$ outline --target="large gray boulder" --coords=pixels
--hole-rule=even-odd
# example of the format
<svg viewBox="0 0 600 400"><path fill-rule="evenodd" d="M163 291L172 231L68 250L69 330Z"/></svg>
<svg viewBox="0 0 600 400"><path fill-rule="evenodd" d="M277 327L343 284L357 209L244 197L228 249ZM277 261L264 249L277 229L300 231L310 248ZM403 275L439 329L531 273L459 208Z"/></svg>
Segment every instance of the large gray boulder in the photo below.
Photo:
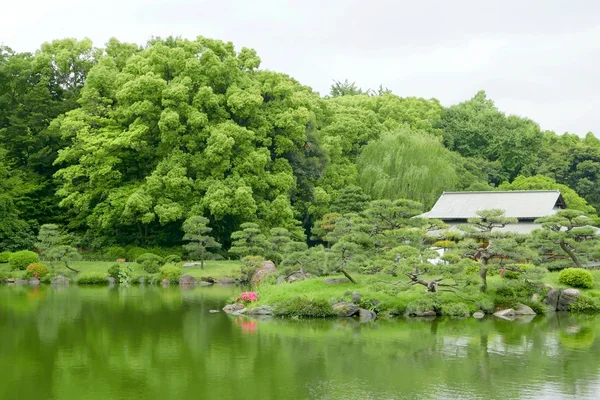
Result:
<svg viewBox="0 0 600 400"><path fill-rule="evenodd" d="M570 288L569 289L565 289L561 292L556 309L558 311L568 311L570 305L576 301L580 296L580 291L576 289Z"/></svg>
<svg viewBox="0 0 600 400"><path fill-rule="evenodd" d="M558 303L560 296L561 292L555 289L550 289L547 294L546 297L543 302L553 311L557 310Z"/></svg>
<svg viewBox="0 0 600 400"><path fill-rule="evenodd" d="M277 272L275 264L271 261L263 261L262 266L252 275L251 281L253 284L257 284L261 282L265 278L270 275L274 274Z"/></svg>
<svg viewBox="0 0 600 400"><path fill-rule="evenodd" d="M238 312L243 309L244 309L244 306L241 304L233 303L235 304L230 304L226 305L223 309L223 311L229 314L234 314L232 313Z"/></svg>
<svg viewBox="0 0 600 400"><path fill-rule="evenodd" d="M248 310L246 314L249 315L273 315L273 308L270 306L266 305L262 305L253 309Z"/></svg>
<svg viewBox="0 0 600 400"><path fill-rule="evenodd" d="M359 307L356 305L352 303L346 302L339 302L341 303L337 303L332 306L335 312L341 317L350 317L355 315L359 313Z"/></svg>
<svg viewBox="0 0 600 400"><path fill-rule="evenodd" d="M306 275L303 274L299 272L296 272L287 277L287 281L288 283L292 283L296 281L301 281L307 279Z"/></svg>
<svg viewBox="0 0 600 400"><path fill-rule="evenodd" d="M359 309L359 313L360 323L364 323L372 321L376 319L377 315L375 312L365 309L361 308Z"/></svg>
<svg viewBox="0 0 600 400"><path fill-rule="evenodd" d="M341 284L349 282L346 278L328 278L323 280L323 283L326 284L330 285Z"/></svg>
<svg viewBox="0 0 600 400"><path fill-rule="evenodd" d="M352 294L352 302L356 304L358 304L360 303L362 299L358 291L354 291Z"/></svg>
<svg viewBox="0 0 600 400"><path fill-rule="evenodd" d="M189 263L184 263L182 267L184 268L188 268L200 266L203 264L200 262L187 262Z"/></svg>
<svg viewBox="0 0 600 400"><path fill-rule="evenodd" d="M68 286L69 284L69 280L65 277L61 275L59 276L57 276L51 279L51 284L57 286Z"/></svg>
<svg viewBox="0 0 600 400"><path fill-rule="evenodd" d="M537 315L537 313L532 309L528 306L523 304L521 304L514 310L514 314L517 315Z"/></svg>
<svg viewBox="0 0 600 400"><path fill-rule="evenodd" d="M515 313L514 309L505 309L495 312L493 315L500 318L505 319L511 320L514 318L515 314Z"/></svg>
<svg viewBox="0 0 600 400"><path fill-rule="evenodd" d="M182 286L191 286L196 284L197 282L196 278L192 276L185 274L187 275L182 275L179 280L179 285Z"/></svg>

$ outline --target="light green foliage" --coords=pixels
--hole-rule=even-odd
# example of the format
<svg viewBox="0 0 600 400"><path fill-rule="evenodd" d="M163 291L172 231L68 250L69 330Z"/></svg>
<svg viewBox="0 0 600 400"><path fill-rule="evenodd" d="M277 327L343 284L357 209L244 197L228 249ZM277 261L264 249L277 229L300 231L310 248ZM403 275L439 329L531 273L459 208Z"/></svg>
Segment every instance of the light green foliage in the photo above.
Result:
<svg viewBox="0 0 600 400"><path fill-rule="evenodd" d="M213 249L217 249L222 246L212 237L210 235L212 228L208 227L209 219L199 216L192 216L185 220L183 224L183 229L185 233L183 240L189 242L183 246L192 258L201 260L201 268L203 268L207 252L209 252Z"/></svg>
<svg viewBox="0 0 600 400"><path fill-rule="evenodd" d="M78 276L76 282L80 285L105 285L109 283L107 278L105 274L101 273L93 272L88 272L82 274Z"/></svg>
<svg viewBox="0 0 600 400"><path fill-rule="evenodd" d="M328 300L320 299L311 299L307 297L297 297L278 303L274 311L275 315L288 317L309 318L321 318L332 317L336 315L336 314Z"/></svg>
<svg viewBox="0 0 600 400"><path fill-rule="evenodd" d="M166 279L173 283L178 282L182 274L182 270L180 266L175 265L171 264L168 264L161 267L159 271L159 276L161 280Z"/></svg>
<svg viewBox="0 0 600 400"><path fill-rule="evenodd" d="M48 260L48 251L53 248L61 244L65 240L61 234L59 225L53 224L45 224L40 227L37 239L38 241L35 246L40 251L43 258Z"/></svg>
<svg viewBox="0 0 600 400"><path fill-rule="evenodd" d="M19 251L11 254L8 261L9 265L12 270L24 270L31 264L36 263L40 261L39 255L36 253L31 251L23 250L24 251Z"/></svg>
<svg viewBox="0 0 600 400"><path fill-rule="evenodd" d="M501 190L559 190L569 208L582 211L588 215L595 214L594 208L588 204L586 200L578 195L574 190L563 184L557 183L554 179L541 175L530 176L532 177L518 176L510 183L504 181L498 188Z"/></svg>
<svg viewBox="0 0 600 400"><path fill-rule="evenodd" d="M47 255L48 259L53 260L61 261L68 267L70 261L75 261L81 259L81 257L76 248L66 245L59 245L48 250Z"/></svg>
<svg viewBox="0 0 600 400"><path fill-rule="evenodd" d="M8 263L10 257L12 253L8 251L2 251L4 252L0 252L0 263Z"/></svg>
<svg viewBox="0 0 600 400"><path fill-rule="evenodd" d="M180 255L175 254L171 254L164 258L164 262L167 264L177 264L181 262L182 260Z"/></svg>
<svg viewBox="0 0 600 400"><path fill-rule="evenodd" d="M591 296L585 293L584 293L573 303L569 307L569 312L580 313L600 313L600 298Z"/></svg>
<svg viewBox="0 0 600 400"><path fill-rule="evenodd" d="M246 256L241 259L242 263L239 276L241 282L245 283L249 283L256 270L262 267L263 262L265 261L263 257L259 256Z"/></svg>
<svg viewBox="0 0 600 400"><path fill-rule="evenodd" d="M569 268L562 270L559 274L558 278L558 282L572 287L579 288L589 288L593 287L593 279L592 274L588 271L584 269L580 268Z"/></svg>
<svg viewBox="0 0 600 400"><path fill-rule="evenodd" d="M370 198L363 190L361 187L355 185L351 185L343 188L339 191L337 196L331 206L331 211L334 213L344 214L353 213L359 213L365 209Z"/></svg>
<svg viewBox="0 0 600 400"><path fill-rule="evenodd" d="M404 132L384 134L381 138L366 145L363 149L357 163L359 173L357 182L371 197L379 199L391 199L404 198L414 200L424 204L428 207L432 206L442 192L458 189L460 185L458 175L454 166L452 154L434 137L419 132L402 131Z"/></svg>
<svg viewBox="0 0 600 400"><path fill-rule="evenodd" d="M301 252L307 249L307 244L303 241L301 242L293 240L289 231L284 228L272 228L270 231L270 236L268 240L269 245L269 249L267 254L268 258L278 264L282 262L284 255L296 252Z"/></svg>
<svg viewBox="0 0 600 400"><path fill-rule="evenodd" d="M471 314L467 305L463 303L448 303L441 305L440 310L441 314L445 316L463 317L467 317Z"/></svg>
<svg viewBox="0 0 600 400"><path fill-rule="evenodd" d="M467 219L469 225L463 228L470 226L483 233L490 233L496 228L502 228L510 224L514 224L518 222L517 218L505 216L505 211L500 209L493 209L489 210L476 211L477 217Z"/></svg>
<svg viewBox="0 0 600 400"><path fill-rule="evenodd" d="M243 230L234 232L231 236L232 242L232 246L228 252L239 257L240 259L248 255L265 256L269 246L265 235L261 231L258 225L254 223L244 223L239 227Z"/></svg>
<svg viewBox="0 0 600 400"><path fill-rule="evenodd" d="M118 264L113 264L108 270L108 275L112 277L117 281L119 280L119 275L121 271L121 266Z"/></svg>

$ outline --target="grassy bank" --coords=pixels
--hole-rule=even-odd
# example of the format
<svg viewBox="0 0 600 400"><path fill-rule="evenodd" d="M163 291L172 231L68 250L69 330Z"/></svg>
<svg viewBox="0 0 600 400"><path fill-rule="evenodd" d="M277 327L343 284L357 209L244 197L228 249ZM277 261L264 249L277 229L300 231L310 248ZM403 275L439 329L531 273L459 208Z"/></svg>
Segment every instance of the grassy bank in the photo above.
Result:
<svg viewBox="0 0 600 400"><path fill-rule="evenodd" d="M70 266L80 272L76 274L60 263L46 263L51 275L63 275L72 278L85 275L107 275L109 268L115 264L114 262L90 261L77 261L70 263ZM182 274L187 274L195 277L198 279L202 277L212 277L216 279L227 277L233 277L239 274L241 262L225 260L227 261L206 261L203 270L199 267L190 267L182 268ZM21 279L25 277L26 271L11 271L8 263L0 264L0 275L7 278ZM124 263L120 266L126 266L130 268L132 277L137 278L142 276L147 277L151 276L142 269L142 266L136 263Z"/></svg>

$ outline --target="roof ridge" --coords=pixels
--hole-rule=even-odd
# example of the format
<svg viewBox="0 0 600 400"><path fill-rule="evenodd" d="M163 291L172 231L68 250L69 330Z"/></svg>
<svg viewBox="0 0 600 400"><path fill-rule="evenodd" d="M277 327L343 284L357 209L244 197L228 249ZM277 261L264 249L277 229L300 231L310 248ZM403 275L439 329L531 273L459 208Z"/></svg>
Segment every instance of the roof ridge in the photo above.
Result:
<svg viewBox="0 0 600 400"><path fill-rule="evenodd" d="M503 191L451 191L449 192L445 191L441 194L470 194L479 193L489 194L512 193L560 193L560 190L505 190Z"/></svg>

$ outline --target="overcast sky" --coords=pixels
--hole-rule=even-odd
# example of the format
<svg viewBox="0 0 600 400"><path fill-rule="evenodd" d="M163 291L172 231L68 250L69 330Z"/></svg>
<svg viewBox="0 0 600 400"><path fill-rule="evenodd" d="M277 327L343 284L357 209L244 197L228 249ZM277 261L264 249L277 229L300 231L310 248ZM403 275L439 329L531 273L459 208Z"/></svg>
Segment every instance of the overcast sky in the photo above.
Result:
<svg viewBox="0 0 600 400"><path fill-rule="evenodd" d="M91 38L98 47L114 36L123 41L143 43L152 36L174 35L191 38L201 35L233 42L239 50L243 46L255 48L262 59L262 67L286 73L326 95L333 80L349 80L364 88L376 88L381 84L401 96L435 97L447 106L470 98L479 90L484 89L502 111L534 119L544 129L583 135L591 130L600 137L600 0L506 0L498 1L474 0L388 0L241 0L111 0L97 1L75 0L8 0L2 6L2 21L0 25L0 42L18 51L35 51L42 42L64 37Z"/></svg>

